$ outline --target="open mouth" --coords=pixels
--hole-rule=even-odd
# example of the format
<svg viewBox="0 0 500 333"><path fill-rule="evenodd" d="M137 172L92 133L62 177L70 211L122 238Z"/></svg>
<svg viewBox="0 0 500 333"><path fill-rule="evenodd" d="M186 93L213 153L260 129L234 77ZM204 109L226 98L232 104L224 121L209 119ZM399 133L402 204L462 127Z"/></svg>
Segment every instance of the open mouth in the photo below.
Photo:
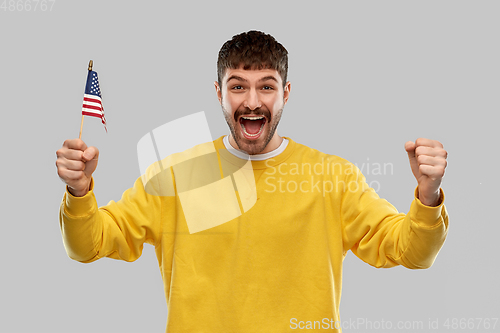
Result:
<svg viewBox="0 0 500 333"><path fill-rule="evenodd" d="M257 139L262 133L265 124L267 120L264 116L240 116L239 121L245 138L250 139Z"/></svg>

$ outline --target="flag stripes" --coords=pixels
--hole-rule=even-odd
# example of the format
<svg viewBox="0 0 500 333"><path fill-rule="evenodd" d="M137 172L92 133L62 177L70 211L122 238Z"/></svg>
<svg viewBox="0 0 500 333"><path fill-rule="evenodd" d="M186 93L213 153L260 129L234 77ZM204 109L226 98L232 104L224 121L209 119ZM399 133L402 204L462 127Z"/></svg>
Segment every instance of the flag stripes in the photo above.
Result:
<svg viewBox="0 0 500 333"><path fill-rule="evenodd" d="M104 111L102 103L101 94L97 74L95 71L89 70L88 74L87 79L83 101L82 110L82 115L92 116L100 118L107 132L106 121L104 115Z"/></svg>

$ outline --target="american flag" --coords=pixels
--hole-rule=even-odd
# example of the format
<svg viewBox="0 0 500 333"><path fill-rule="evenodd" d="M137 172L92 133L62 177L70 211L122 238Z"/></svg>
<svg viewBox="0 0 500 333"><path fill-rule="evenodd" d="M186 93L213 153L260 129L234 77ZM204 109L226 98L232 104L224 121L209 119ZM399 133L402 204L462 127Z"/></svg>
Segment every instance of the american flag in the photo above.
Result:
<svg viewBox="0 0 500 333"><path fill-rule="evenodd" d="M106 131L106 121L104 115L104 110L102 104L101 92L100 91L97 73L94 71L88 71L88 73L84 96L82 111L82 115L92 116L101 118L102 122L105 127Z"/></svg>

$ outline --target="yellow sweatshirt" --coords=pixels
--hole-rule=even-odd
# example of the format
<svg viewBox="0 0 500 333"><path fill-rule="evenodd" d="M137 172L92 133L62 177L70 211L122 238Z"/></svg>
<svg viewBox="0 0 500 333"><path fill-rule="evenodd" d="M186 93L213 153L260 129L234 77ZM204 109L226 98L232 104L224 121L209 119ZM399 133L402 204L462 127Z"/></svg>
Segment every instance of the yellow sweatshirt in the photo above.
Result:
<svg viewBox="0 0 500 333"><path fill-rule="evenodd" d="M98 208L93 191L93 180L90 192L83 197L75 197L66 191L60 210L60 223L64 244L69 257L80 262L88 263L103 257L132 261L140 257L144 242L154 245L163 280L168 309L166 332L218 332L295 332L300 329L340 332L339 310L342 281L342 262L348 250L370 265L385 268L400 265L413 269L427 268L432 265L447 236L448 220L442 191L440 206L426 207L415 197L408 214L401 213L369 187L358 168L344 159L309 148L290 139L287 148L276 157L261 161L252 161L255 194L252 200L252 186L244 190L235 170L229 172L227 165L238 165L238 158L226 152L221 137L213 142L219 183L205 174L186 185L182 174L197 169L181 163L181 168L168 163L162 165L163 179L156 173L138 178L133 187L125 192L120 200ZM210 190L211 184L221 183L236 185L236 198ZM227 218L212 223L213 227L202 224L213 218L205 209L207 201ZM198 190L206 192L187 200L186 193ZM170 181L169 188L161 190L161 185ZM208 193L216 194L201 200Z"/></svg>

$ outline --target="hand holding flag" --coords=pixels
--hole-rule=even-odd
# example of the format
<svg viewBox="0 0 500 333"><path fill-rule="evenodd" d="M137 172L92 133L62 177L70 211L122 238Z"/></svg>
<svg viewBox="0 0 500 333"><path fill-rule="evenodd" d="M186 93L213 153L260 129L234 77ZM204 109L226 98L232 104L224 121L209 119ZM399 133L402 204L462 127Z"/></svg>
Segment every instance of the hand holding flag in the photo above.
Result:
<svg viewBox="0 0 500 333"><path fill-rule="evenodd" d="M106 124L97 74L96 72L92 71L92 60L90 60L82 110L82 118L79 139L67 140L64 142L63 147L56 152L57 158L56 163L58 175L67 186L68 191L73 195L81 197L88 193L93 173L96 169L99 155L99 150L95 147L88 147L81 139L83 124L83 120L85 115L97 117L101 118L106 130Z"/></svg>
<svg viewBox="0 0 500 333"><path fill-rule="evenodd" d="M83 196L88 193L93 173L97 166L99 154L99 150L95 147L89 147L80 139L73 139L64 141L62 148L56 151L57 161L56 159L57 172L60 178L68 187L68 191L73 195L79 197Z"/></svg>

